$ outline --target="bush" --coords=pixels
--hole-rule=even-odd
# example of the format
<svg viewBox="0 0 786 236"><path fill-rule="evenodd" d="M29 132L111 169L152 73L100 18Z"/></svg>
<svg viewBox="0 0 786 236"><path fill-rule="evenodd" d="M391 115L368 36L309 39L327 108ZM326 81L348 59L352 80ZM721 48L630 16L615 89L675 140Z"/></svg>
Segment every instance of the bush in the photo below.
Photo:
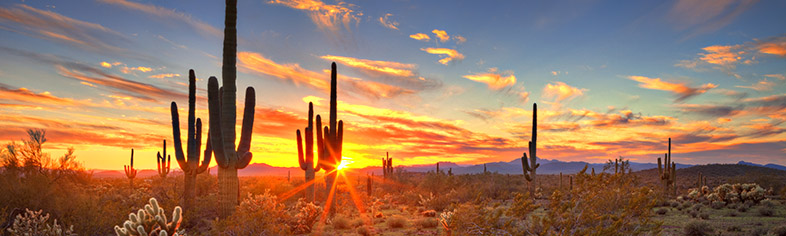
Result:
<svg viewBox="0 0 786 236"><path fill-rule="evenodd" d="M759 215L762 216L769 217L774 215L774 211L773 208L766 207L762 206L763 207L759 207L758 210Z"/></svg>
<svg viewBox="0 0 786 236"><path fill-rule="evenodd" d="M512 203L506 212L506 215L518 218L522 220L526 220L527 216L533 211L539 207L533 202L533 200L521 193L516 193Z"/></svg>
<svg viewBox="0 0 786 236"><path fill-rule="evenodd" d="M711 203L711 208L716 209L720 209L724 207L725 205L725 203L724 202L720 202L716 201Z"/></svg>
<svg viewBox="0 0 786 236"><path fill-rule="evenodd" d="M386 222L389 228L402 228L406 226L407 220L407 219L402 216L398 215L388 218L387 222Z"/></svg>
<svg viewBox="0 0 786 236"><path fill-rule="evenodd" d="M701 214L700 212L699 217L702 219L706 220L710 218L710 217L709 213L705 212L702 213Z"/></svg>
<svg viewBox="0 0 786 236"><path fill-rule="evenodd" d="M755 236L762 236L767 235L767 230L763 228L756 228L752 230L751 230L748 235Z"/></svg>
<svg viewBox="0 0 786 236"><path fill-rule="evenodd" d="M349 219L343 216L337 216L333 218L332 223L334 229L348 229L353 228Z"/></svg>
<svg viewBox="0 0 786 236"><path fill-rule="evenodd" d="M415 225L419 228L433 228L437 227L439 223L437 219L435 218L421 218L415 221Z"/></svg>
<svg viewBox="0 0 786 236"><path fill-rule="evenodd" d="M48 213L42 216L42 210L36 211L32 211L28 209L25 209L25 213L17 215L8 231L13 235L32 235L55 236L66 236L77 235L73 233L73 226L64 229L61 225L58 224L56 218L51 226L48 222L50 216Z"/></svg>
<svg viewBox="0 0 786 236"><path fill-rule="evenodd" d="M292 231L297 234L304 233L311 233L313 225L317 222L322 212L322 207L316 205L310 202L306 202L305 198L300 198L297 203L292 209L297 212L291 225Z"/></svg>
<svg viewBox="0 0 786 236"><path fill-rule="evenodd" d="M283 204L279 203L277 196L271 194L269 190L265 190L263 194L256 195L248 194L248 197L243 200L231 216L223 220L216 222L216 227L213 227L213 231L212 235L226 234L227 235L279 235L290 234L289 229L290 216L286 212Z"/></svg>
<svg viewBox="0 0 786 236"><path fill-rule="evenodd" d="M658 215L664 215L669 211L665 208L659 208L659 209L655 211Z"/></svg>
<svg viewBox="0 0 786 236"><path fill-rule="evenodd" d="M713 228L707 222L698 220L692 220L686 224L684 228L684 232L686 236L707 236L713 234L714 232Z"/></svg>
<svg viewBox="0 0 786 236"><path fill-rule="evenodd" d="M786 225L782 225L774 228L769 232L777 236L786 236Z"/></svg>
<svg viewBox="0 0 786 236"><path fill-rule="evenodd" d="M741 204L737 207L737 211L742 212L747 212L748 208L749 207L745 204Z"/></svg>
<svg viewBox="0 0 786 236"><path fill-rule="evenodd" d="M368 236L373 235L372 230L369 229L369 227L359 227L356 232L360 235L364 236Z"/></svg>
<svg viewBox="0 0 786 236"><path fill-rule="evenodd" d="M727 227L726 231L731 232L740 232L742 231L741 227L740 227L736 225L732 225L732 226Z"/></svg>

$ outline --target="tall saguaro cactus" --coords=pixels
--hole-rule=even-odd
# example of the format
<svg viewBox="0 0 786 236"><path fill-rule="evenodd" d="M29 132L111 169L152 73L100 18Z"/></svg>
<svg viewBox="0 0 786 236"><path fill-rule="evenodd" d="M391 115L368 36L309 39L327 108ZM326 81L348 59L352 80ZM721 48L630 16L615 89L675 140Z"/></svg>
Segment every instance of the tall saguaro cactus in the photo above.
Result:
<svg viewBox="0 0 786 236"><path fill-rule="evenodd" d="M216 77L210 77L208 83L209 127L210 144L213 150L218 167L219 203L219 212L221 217L230 216L238 204L239 194L239 183L237 170L247 167L252 158L250 147L254 119L255 99L255 90L250 86L246 90L245 104L240 139L237 149L235 145L236 135L236 96L237 90L236 85L237 35L236 25L237 15L237 0L226 0L225 23L223 47L222 85L220 89Z"/></svg>
<svg viewBox="0 0 786 236"><path fill-rule="evenodd" d="M383 166L383 178L387 178L392 175L393 171L392 162L392 158L390 157L388 152L386 152L386 157L384 158L382 158ZM439 174L439 163L437 163L437 174Z"/></svg>
<svg viewBox="0 0 786 236"><path fill-rule="evenodd" d="M131 149L131 152L130 165L124 165L124 171L126 175L129 180L130 187L133 188L133 181L136 176L138 170L134 169L134 149Z"/></svg>
<svg viewBox="0 0 786 236"><path fill-rule="evenodd" d="M210 137L208 137L204 158L200 163L200 157L202 134L202 124L201 119L195 117L196 95L196 78L194 70L189 70L189 85L188 108L187 149L184 155L181 139L178 109L176 102L171 102L171 112L173 135L175 153L178 164L184 173L184 192L183 205L186 210L191 210L196 194L196 176L201 173L205 172L211 161L211 150Z"/></svg>
<svg viewBox="0 0 786 236"><path fill-rule="evenodd" d="M536 169L541 165L537 163L536 147L537 143L537 105L535 102L533 105L533 112L532 131L531 140L528 144L529 154L529 160L527 160L527 154L523 153L521 159L524 176L527 181L530 182L530 195L533 199L535 197L534 192L535 186Z"/></svg>
<svg viewBox="0 0 786 236"><path fill-rule="evenodd" d="M335 61L331 65L331 79L330 102L329 126L324 127L324 131L318 128L317 133L317 138L319 153L319 167L327 173L326 185L329 190L335 183L337 172L335 171L342 159L343 137L343 121L337 119L337 71ZM317 114L316 121L318 127L322 127L321 117ZM331 200L334 202L326 204L334 205L336 201L335 197ZM331 210L332 215L335 211L334 206ZM330 189L327 193L330 194Z"/></svg>
<svg viewBox="0 0 786 236"><path fill-rule="evenodd" d="M160 151L157 154L157 165L158 175L162 178L166 178L166 177L170 171L171 161L171 156L166 155L166 140L163 140L163 156Z"/></svg>
<svg viewBox="0 0 786 236"><path fill-rule="evenodd" d="M658 158L658 170L662 185L664 186L664 194L669 194L673 192L676 196L676 187L675 183L676 177L676 163L671 160L671 138L669 138L668 145L668 153L664 154L665 166L661 164L662 162L661 158Z"/></svg>
<svg viewBox="0 0 786 236"><path fill-rule="evenodd" d="M314 180L316 172L320 171L320 165L314 165L314 160L313 143L314 139L313 134L313 104L309 101L308 121L308 125L305 129L305 149L303 149L303 145L301 139L301 133L299 129L296 131L298 154L298 160L300 168L305 172L305 180L308 185L305 192L307 201L313 202L315 198L314 183L308 183ZM320 147L320 152L322 151Z"/></svg>

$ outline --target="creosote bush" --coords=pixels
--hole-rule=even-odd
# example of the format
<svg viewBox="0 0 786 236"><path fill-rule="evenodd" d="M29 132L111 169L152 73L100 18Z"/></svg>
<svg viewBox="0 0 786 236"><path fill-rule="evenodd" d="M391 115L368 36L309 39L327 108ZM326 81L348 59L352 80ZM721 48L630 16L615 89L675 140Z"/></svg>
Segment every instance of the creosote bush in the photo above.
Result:
<svg viewBox="0 0 786 236"><path fill-rule="evenodd" d="M407 219L405 217L398 215L397 215L389 218L386 222L387 226L390 228L401 228L406 227L407 223Z"/></svg>
<svg viewBox="0 0 786 236"><path fill-rule="evenodd" d="M338 229L348 229L352 228L351 221L347 217L339 215L339 216L334 217L332 221L333 228Z"/></svg>
<svg viewBox="0 0 786 236"><path fill-rule="evenodd" d="M684 232L686 236L707 236L711 235L715 232L714 231L710 224L705 221L699 220L692 220L686 224L684 228Z"/></svg>
<svg viewBox="0 0 786 236"><path fill-rule="evenodd" d="M271 194L267 189L263 194L257 195L249 194L240 204L232 215L226 219L217 221L211 234L216 235L220 234L239 235L280 235L289 234L290 230L287 223L290 222L290 215L286 212L283 204L279 202L277 197Z"/></svg>

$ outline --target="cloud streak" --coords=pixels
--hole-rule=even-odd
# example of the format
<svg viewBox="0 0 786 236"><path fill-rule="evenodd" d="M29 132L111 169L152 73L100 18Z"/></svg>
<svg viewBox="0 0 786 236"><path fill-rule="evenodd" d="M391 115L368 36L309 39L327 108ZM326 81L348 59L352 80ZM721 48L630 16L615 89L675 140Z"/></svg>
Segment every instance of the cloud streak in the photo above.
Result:
<svg viewBox="0 0 786 236"><path fill-rule="evenodd" d="M123 0L98 0L104 3L116 5L132 10L138 11L164 19L169 20L174 20L182 22L190 26L197 31L197 32L215 37L219 37L223 35L223 31L213 26L199 20L195 19L191 16L186 14L177 12L174 10L149 4L145 4Z"/></svg>
<svg viewBox="0 0 786 236"><path fill-rule="evenodd" d="M583 96L585 91L588 89L578 88L574 87L558 81L554 84L550 83L545 86L543 90L544 97L555 98L557 102L568 100L578 97Z"/></svg>
<svg viewBox="0 0 786 236"><path fill-rule="evenodd" d="M670 92L676 96L675 102L680 102L688 98L705 93L710 89L717 87L717 85L710 83L705 84L698 87L691 87L683 83L674 83L662 81L660 78L652 78L641 76L628 76L627 78L631 80L639 82L639 87L649 89L666 91Z"/></svg>
<svg viewBox="0 0 786 236"><path fill-rule="evenodd" d="M513 86L516 82L516 77L512 71L507 71L499 73L497 68L490 68L487 73L479 73L471 75L464 75L463 78L464 78L478 82L487 84L490 89L497 90L508 87Z"/></svg>
<svg viewBox="0 0 786 236"><path fill-rule="evenodd" d="M421 50L426 52L430 54L441 55L439 56L443 58L438 61L438 62L444 65L448 65L451 61L460 61L464 59L464 55L458 52L457 50L445 48L421 48Z"/></svg>
<svg viewBox="0 0 786 236"><path fill-rule="evenodd" d="M360 12L356 12L349 8L353 5L341 2L335 5L327 4L319 0L272 0L267 3L282 5L307 12L312 20L320 29L334 33L340 31L342 24L348 31L351 23L354 22L359 23L360 18L363 14Z"/></svg>
<svg viewBox="0 0 786 236"><path fill-rule="evenodd" d="M384 15L385 16L379 18L379 20L380 24L387 28L391 29L398 30L399 22L393 21L389 19L394 14L388 13Z"/></svg>

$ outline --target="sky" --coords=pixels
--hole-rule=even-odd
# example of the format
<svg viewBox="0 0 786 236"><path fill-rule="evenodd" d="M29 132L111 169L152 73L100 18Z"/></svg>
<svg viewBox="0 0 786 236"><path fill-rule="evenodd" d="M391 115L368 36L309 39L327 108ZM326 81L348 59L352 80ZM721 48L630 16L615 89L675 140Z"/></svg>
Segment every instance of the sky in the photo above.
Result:
<svg viewBox="0 0 786 236"><path fill-rule="evenodd" d="M338 118L344 121L344 156L354 162L350 167L377 166L387 151L397 164L414 165L446 161L464 164L509 161L522 156L531 137L533 102L538 104L538 158L600 163L621 156L636 162L653 163L667 151L667 139L672 138L673 161L686 164L748 162L786 164L786 13L786 1L719 0L635 1L425 1L241 0L238 7L238 90L251 85L257 91L252 150L255 162L284 167L298 166L295 132L307 126L308 101L315 103L315 114L329 115L329 73L331 61L338 64ZM167 139L167 153L173 153L170 102L178 103L182 133L186 132L188 69L197 71L197 116L207 121L207 77L220 76L224 12L224 1L148 1L126 0L68 1L0 1L0 144L24 139L28 128L45 128L49 140L43 148L55 158L74 146L77 159L90 169L121 169L135 148L136 168L155 169L155 153L162 150L162 140ZM245 94L238 92L238 113L242 113Z"/></svg>

